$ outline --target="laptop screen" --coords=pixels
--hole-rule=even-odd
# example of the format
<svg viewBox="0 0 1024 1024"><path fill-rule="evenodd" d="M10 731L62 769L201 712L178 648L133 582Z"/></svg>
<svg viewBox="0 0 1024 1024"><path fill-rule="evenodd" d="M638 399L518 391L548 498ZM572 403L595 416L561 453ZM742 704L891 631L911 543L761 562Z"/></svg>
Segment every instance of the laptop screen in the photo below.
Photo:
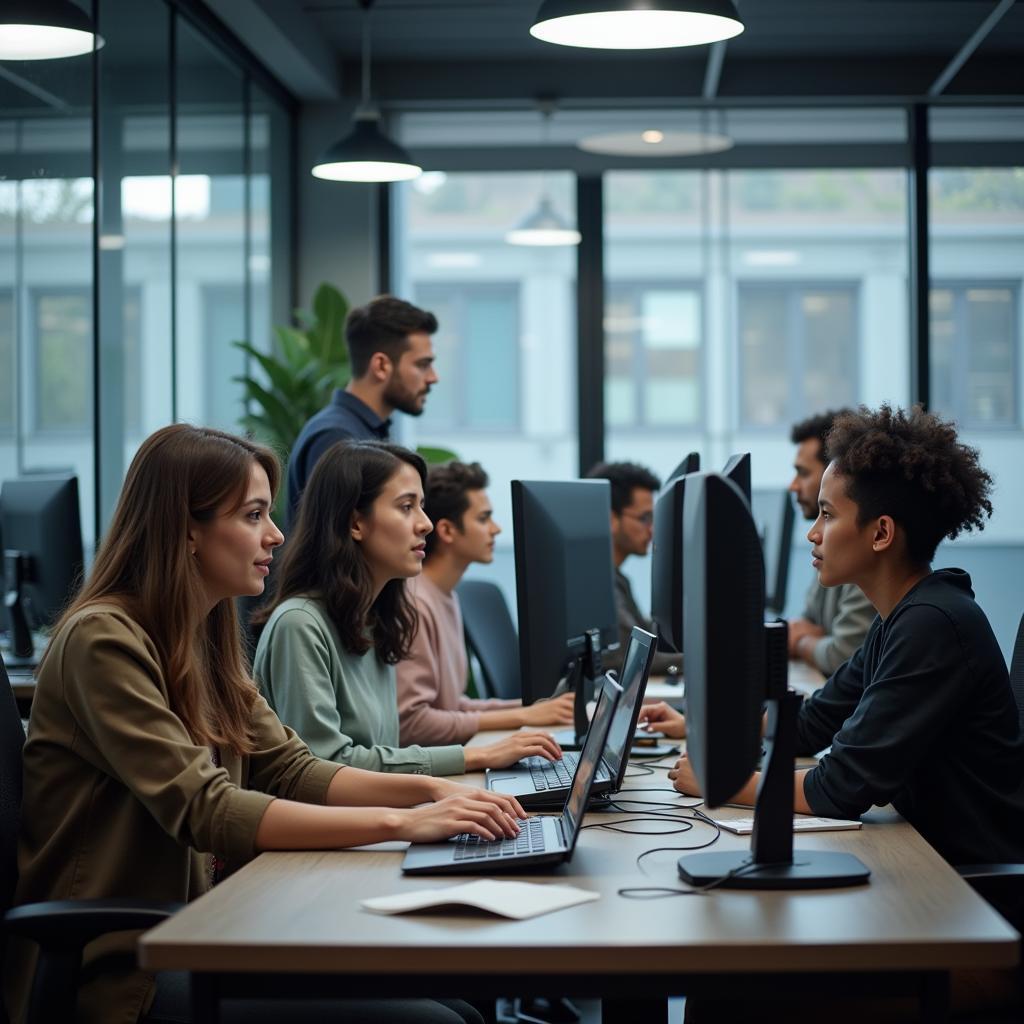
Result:
<svg viewBox="0 0 1024 1024"><path fill-rule="evenodd" d="M623 691L616 714L611 724L605 752L605 759L612 777L618 777L623 758L627 756L632 744L637 716L634 712L640 699L648 672L649 655L656 638L650 634L634 627L628 643L619 680Z"/></svg>
<svg viewBox="0 0 1024 1024"><path fill-rule="evenodd" d="M609 727L621 697L622 690L612 678L606 675L603 679L601 690L595 711L574 776L571 790L564 807L562 819L563 831L570 849L573 847L589 799L592 782L607 739Z"/></svg>

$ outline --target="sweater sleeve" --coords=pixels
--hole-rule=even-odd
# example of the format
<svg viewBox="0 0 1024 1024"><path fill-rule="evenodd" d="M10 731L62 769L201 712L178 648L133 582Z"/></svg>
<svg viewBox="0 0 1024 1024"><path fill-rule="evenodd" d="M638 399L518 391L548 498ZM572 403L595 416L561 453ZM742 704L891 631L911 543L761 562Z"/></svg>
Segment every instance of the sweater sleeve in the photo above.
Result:
<svg viewBox="0 0 1024 1024"><path fill-rule="evenodd" d="M345 730L332 680L331 643L313 617L298 609L289 609L278 618L267 641L264 663L272 684L274 699L282 720L290 725L308 745L310 750L322 759L374 771L437 775L462 774L465 770L464 752L460 746L425 747L414 745L397 747L380 744L361 745Z"/></svg>
<svg viewBox="0 0 1024 1024"><path fill-rule="evenodd" d="M418 606L418 627L407 658L397 665L396 670L401 743L442 744L463 744L478 732L480 727L480 716L478 710L469 708L447 709L438 707L441 667L437 652L439 641L435 619L421 602Z"/></svg>
<svg viewBox="0 0 1024 1024"><path fill-rule="evenodd" d="M805 796L816 814L854 819L874 805L886 805L900 792L934 742L934 738L946 731L969 693L966 665L956 627L943 611L930 605L909 605L888 625L877 667L866 683L861 699L832 740L832 749L805 778Z"/></svg>
<svg viewBox="0 0 1024 1024"><path fill-rule="evenodd" d="M869 628L877 613L859 587L852 585L845 585L838 602L837 611L829 632L818 640L813 649L813 658L818 668L827 675L833 672L844 662L849 659L863 642Z"/></svg>
<svg viewBox="0 0 1024 1024"><path fill-rule="evenodd" d="M341 765L315 757L294 731L283 725L261 695L255 702L252 713L256 749L249 756L249 787L281 797L305 803L326 804L328 786Z"/></svg>
<svg viewBox="0 0 1024 1024"><path fill-rule="evenodd" d="M811 755L831 745L835 735L857 707L863 693L865 665L863 650L859 648L852 659L842 665L821 687L802 703L797 722L797 734L798 754Z"/></svg>
<svg viewBox="0 0 1024 1024"><path fill-rule="evenodd" d="M83 617L71 627L62 652L61 672L64 699L84 737L74 744L78 753L121 781L146 808L164 831L181 843L203 852L213 852L233 862L244 862L256 855L255 838L260 820L273 796L235 786L224 769L213 765L209 748L195 744L180 718L170 708L159 662L128 624L114 613L101 612Z"/></svg>

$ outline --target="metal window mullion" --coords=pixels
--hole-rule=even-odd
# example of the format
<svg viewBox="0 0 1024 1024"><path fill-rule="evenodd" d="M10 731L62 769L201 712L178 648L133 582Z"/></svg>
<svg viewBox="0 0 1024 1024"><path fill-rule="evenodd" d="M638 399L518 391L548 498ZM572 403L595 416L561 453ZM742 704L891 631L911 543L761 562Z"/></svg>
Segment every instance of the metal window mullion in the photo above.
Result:
<svg viewBox="0 0 1024 1024"><path fill-rule="evenodd" d="M908 184L910 313L911 335L911 403L920 403L927 410L931 401L930 358L930 240L928 182L930 163L930 143L927 105L919 103L908 108L908 136L911 158Z"/></svg>
<svg viewBox="0 0 1024 1024"><path fill-rule="evenodd" d="M604 459L604 334L603 185L602 176L578 176L576 182L577 228L582 236L577 251L577 422L579 471L581 475L595 463Z"/></svg>
<svg viewBox="0 0 1024 1024"><path fill-rule="evenodd" d="M170 169L170 292L171 296L170 311L171 421L178 422L177 386L178 382L178 318L177 314L178 300L178 246L176 197L178 172L178 110L177 77L178 48L177 44L178 14L174 8L168 6L169 20L169 47L168 74L170 129L169 145Z"/></svg>

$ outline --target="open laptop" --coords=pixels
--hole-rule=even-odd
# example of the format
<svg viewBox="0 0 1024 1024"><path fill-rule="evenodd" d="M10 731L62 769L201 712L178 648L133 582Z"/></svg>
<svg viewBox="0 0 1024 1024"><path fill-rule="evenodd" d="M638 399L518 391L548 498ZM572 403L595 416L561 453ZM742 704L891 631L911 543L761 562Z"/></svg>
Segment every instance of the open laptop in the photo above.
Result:
<svg viewBox="0 0 1024 1024"><path fill-rule="evenodd" d="M519 821L521 831L516 838L487 840L471 834L462 834L442 843L412 844L406 853L402 869L407 874L437 874L458 873L489 874L498 871L515 871L546 864L558 864L571 859L591 792L595 774L623 690L611 676L604 675L597 706L561 816L535 817Z"/></svg>
<svg viewBox="0 0 1024 1024"><path fill-rule="evenodd" d="M597 767L592 793L596 796L618 792L622 785L645 689L657 647L657 637L635 626L628 642L619 679L623 694L612 722L602 756ZM491 791L516 797L525 808L560 807L568 794L580 755L566 750L561 760L552 763L539 756L524 759L507 769L488 769L486 785Z"/></svg>

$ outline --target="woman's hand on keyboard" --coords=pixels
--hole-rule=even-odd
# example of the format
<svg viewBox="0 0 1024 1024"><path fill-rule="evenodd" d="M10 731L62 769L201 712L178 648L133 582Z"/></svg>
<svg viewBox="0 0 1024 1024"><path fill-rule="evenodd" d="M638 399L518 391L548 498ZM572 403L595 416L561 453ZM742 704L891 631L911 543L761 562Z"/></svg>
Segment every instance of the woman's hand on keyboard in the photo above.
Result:
<svg viewBox="0 0 1024 1024"><path fill-rule="evenodd" d="M513 798L503 797L470 787L459 787L464 791L451 794L435 802L411 809L392 812L399 816L397 838L414 842L440 841L462 833L469 833L488 840L515 837L520 832L517 819L527 817L518 803Z"/></svg>
<svg viewBox="0 0 1024 1024"><path fill-rule="evenodd" d="M522 725L531 726L573 725L574 719L575 696L571 691L555 697L541 700L531 705L523 707L521 711Z"/></svg>
<svg viewBox="0 0 1024 1024"><path fill-rule="evenodd" d="M506 768L527 757L540 756L549 761L558 760L561 756L561 750L557 742L549 733L538 731L521 731L513 734L507 738L486 746L465 748L465 768L467 772L478 771L488 768Z"/></svg>

